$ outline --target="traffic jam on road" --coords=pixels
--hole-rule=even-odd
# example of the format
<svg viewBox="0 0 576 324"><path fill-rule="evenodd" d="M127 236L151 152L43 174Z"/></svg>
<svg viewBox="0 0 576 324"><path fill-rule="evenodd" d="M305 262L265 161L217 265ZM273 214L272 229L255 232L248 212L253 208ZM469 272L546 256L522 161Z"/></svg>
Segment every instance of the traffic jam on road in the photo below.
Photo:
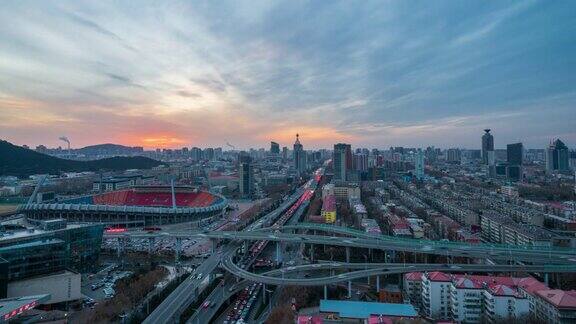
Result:
<svg viewBox="0 0 576 324"><path fill-rule="evenodd" d="M225 324L236 323L243 323L247 322L248 315L258 296L262 289L262 283L253 283L253 284L241 291L232 303L233 306L230 310L226 317ZM285 224L294 214L303 203L310 200L315 190L310 189L314 181L310 180L305 185L305 191L301 196L272 226L272 228L279 228ZM251 267L255 262L258 263L259 257L263 250L266 248L268 241L258 241L253 243L248 251L238 263L238 266L244 269Z"/></svg>

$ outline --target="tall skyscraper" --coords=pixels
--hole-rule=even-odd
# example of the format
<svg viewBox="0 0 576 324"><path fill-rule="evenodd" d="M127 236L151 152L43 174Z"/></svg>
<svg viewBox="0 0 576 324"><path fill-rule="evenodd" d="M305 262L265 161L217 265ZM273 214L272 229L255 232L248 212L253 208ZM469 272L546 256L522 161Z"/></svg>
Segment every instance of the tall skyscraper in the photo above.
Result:
<svg viewBox="0 0 576 324"><path fill-rule="evenodd" d="M339 143L334 145L333 160L334 175L334 179L337 180L346 181L347 172L351 168L348 168L348 152L351 156L351 147L349 144Z"/></svg>
<svg viewBox="0 0 576 324"><path fill-rule="evenodd" d="M567 146L559 139L558 139L549 145L546 152L546 168L547 172L560 171L569 171L569 151Z"/></svg>
<svg viewBox="0 0 576 324"><path fill-rule="evenodd" d="M486 169L487 171L487 175L490 177L495 177L496 175L496 163L495 152L494 150L491 150L487 151L487 165Z"/></svg>
<svg viewBox="0 0 576 324"><path fill-rule="evenodd" d="M297 173L300 174L304 173L307 167L307 155L303 148L303 145L300 143L299 138L299 134L296 134L296 140L293 147L293 159L294 167Z"/></svg>
<svg viewBox="0 0 576 324"><path fill-rule="evenodd" d="M239 155L239 168L238 166L239 180L240 184L239 185L240 193L243 198L247 198L251 197L253 190L253 173L252 160L250 156L243 154Z"/></svg>
<svg viewBox="0 0 576 324"><path fill-rule="evenodd" d="M523 176L523 168L522 170L523 158L524 152L522 143L517 143L513 144L507 144L507 160L508 164L506 167L506 175L509 180L516 181L522 180Z"/></svg>
<svg viewBox="0 0 576 324"><path fill-rule="evenodd" d="M425 175L424 154L424 152L420 149L419 148L416 155L415 164L415 173L417 180L423 180Z"/></svg>
<svg viewBox="0 0 576 324"><path fill-rule="evenodd" d="M271 144L270 153L272 154L279 155L280 153L280 147L278 143L272 141Z"/></svg>
<svg viewBox="0 0 576 324"><path fill-rule="evenodd" d="M507 147L507 161L509 165L522 165L523 163L523 158L524 152L522 143L517 143L513 144L508 144Z"/></svg>
<svg viewBox="0 0 576 324"><path fill-rule="evenodd" d="M287 159L288 161L288 149L285 145L282 149L282 159L286 161Z"/></svg>
<svg viewBox="0 0 576 324"><path fill-rule="evenodd" d="M490 164L489 163L489 159L488 156L490 151L494 152L494 139L492 135L490 133L490 129L484 129L485 133L482 137L482 163L486 165Z"/></svg>

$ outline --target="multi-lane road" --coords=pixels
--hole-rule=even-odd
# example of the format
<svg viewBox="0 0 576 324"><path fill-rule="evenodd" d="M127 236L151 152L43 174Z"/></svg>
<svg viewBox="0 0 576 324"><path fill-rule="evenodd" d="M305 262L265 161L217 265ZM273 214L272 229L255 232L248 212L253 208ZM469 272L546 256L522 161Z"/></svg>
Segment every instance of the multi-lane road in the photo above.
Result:
<svg viewBox="0 0 576 324"><path fill-rule="evenodd" d="M145 319L144 324L170 323L179 322L179 318L182 311L196 299L198 293L200 293L199 288L207 283L205 278L211 274L215 270L222 259L222 256L230 253L238 248L240 244L239 242L232 242L223 246L220 253L215 253L211 255L181 284ZM244 232L249 232L269 225L287 209L297 201L304 192L304 188L300 188L276 209L259 220L246 228ZM124 233L120 235L128 238L134 237L168 236L187 237L194 236L189 232L179 232L177 234L161 232L156 234ZM201 278L197 279L200 274ZM212 280L211 276L208 280Z"/></svg>

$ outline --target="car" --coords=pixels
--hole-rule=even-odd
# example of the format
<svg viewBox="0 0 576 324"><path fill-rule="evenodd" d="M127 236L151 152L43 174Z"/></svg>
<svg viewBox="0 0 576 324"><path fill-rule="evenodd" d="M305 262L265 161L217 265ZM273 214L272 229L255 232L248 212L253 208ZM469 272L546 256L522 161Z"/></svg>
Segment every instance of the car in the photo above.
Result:
<svg viewBox="0 0 576 324"><path fill-rule="evenodd" d="M197 281L198 280L202 279L203 275L202 273L198 273L196 276Z"/></svg>
<svg viewBox="0 0 576 324"><path fill-rule="evenodd" d="M209 307L211 302L209 300L205 301L202 305L202 308L207 308Z"/></svg>

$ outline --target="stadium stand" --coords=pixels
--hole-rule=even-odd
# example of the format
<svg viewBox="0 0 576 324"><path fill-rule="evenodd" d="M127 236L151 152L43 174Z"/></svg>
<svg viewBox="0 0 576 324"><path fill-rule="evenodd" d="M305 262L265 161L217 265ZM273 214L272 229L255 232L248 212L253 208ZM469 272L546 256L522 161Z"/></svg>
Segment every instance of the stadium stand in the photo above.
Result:
<svg viewBox="0 0 576 324"><path fill-rule="evenodd" d="M96 195L93 198L93 203L98 205L131 206L169 207L172 206L172 197L170 192L141 192L130 190L123 190ZM175 193L176 203L177 207L203 207L210 206L215 200L215 196L207 192L184 192L184 193Z"/></svg>

